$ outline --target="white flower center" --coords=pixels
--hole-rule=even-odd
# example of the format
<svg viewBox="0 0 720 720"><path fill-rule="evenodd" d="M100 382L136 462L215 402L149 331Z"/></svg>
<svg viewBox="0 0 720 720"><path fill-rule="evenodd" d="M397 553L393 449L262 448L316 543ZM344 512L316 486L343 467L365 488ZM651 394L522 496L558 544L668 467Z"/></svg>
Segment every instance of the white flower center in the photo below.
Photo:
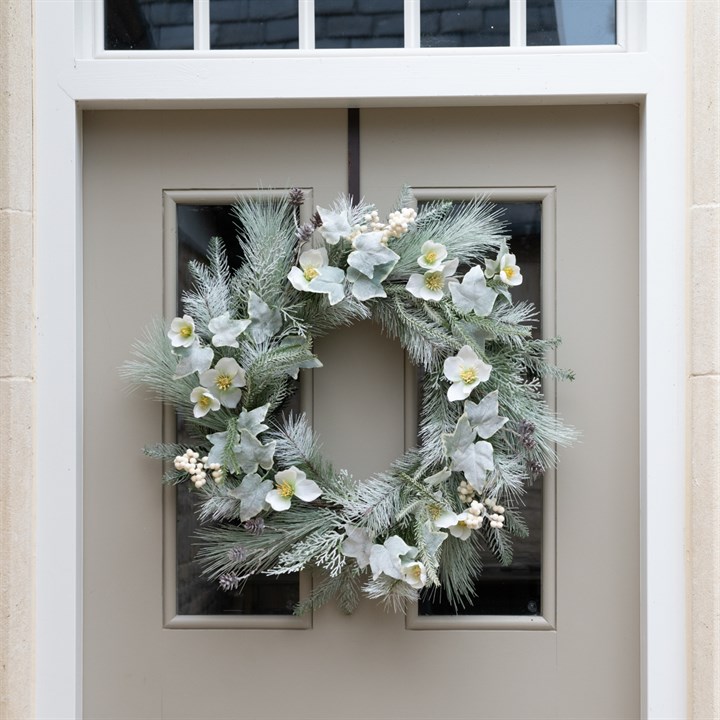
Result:
<svg viewBox="0 0 720 720"><path fill-rule="evenodd" d="M442 507L436 504L428 506L428 512L432 520L436 520L440 515L442 511Z"/></svg>
<svg viewBox="0 0 720 720"><path fill-rule="evenodd" d="M415 565L409 569L409 574L415 581L420 580L422 573L422 569L419 565Z"/></svg>
<svg viewBox="0 0 720 720"><path fill-rule="evenodd" d="M211 398L207 395L202 395L197 402L200 407L204 409L209 407L211 404Z"/></svg>
<svg viewBox="0 0 720 720"><path fill-rule="evenodd" d="M277 490L281 497L286 498L292 497L294 490L293 486L288 480L284 480L277 484Z"/></svg>
<svg viewBox="0 0 720 720"><path fill-rule="evenodd" d="M225 375L218 375L216 382L216 385L220 391L227 391L231 387L232 383L232 377Z"/></svg>
<svg viewBox="0 0 720 720"><path fill-rule="evenodd" d="M508 279L512 279L515 274L514 268L512 266L504 267L504 271Z"/></svg>
<svg viewBox="0 0 720 720"><path fill-rule="evenodd" d="M310 281L319 275L319 271L315 267L310 267L304 270L304 276L306 281Z"/></svg>
<svg viewBox="0 0 720 720"><path fill-rule="evenodd" d="M424 255L425 261L429 264L433 264L437 259L437 253L434 251L429 251Z"/></svg>
<svg viewBox="0 0 720 720"><path fill-rule="evenodd" d="M180 329L179 333L182 337L187 338L191 336L193 331L191 327L187 325L185 325Z"/></svg>
<svg viewBox="0 0 720 720"><path fill-rule="evenodd" d="M425 285L429 290L435 292L443 289L444 282L444 278L442 272L432 272L426 274L424 280Z"/></svg>
<svg viewBox="0 0 720 720"><path fill-rule="evenodd" d="M466 384L471 384L475 383L478 377L475 368L464 368L459 374L462 381Z"/></svg>

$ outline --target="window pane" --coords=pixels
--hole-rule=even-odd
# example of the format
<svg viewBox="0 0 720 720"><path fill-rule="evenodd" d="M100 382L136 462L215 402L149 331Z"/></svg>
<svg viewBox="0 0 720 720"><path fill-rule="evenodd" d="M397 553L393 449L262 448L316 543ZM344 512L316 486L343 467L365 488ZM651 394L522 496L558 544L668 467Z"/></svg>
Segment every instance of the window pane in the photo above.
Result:
<svg viewBox="0 0 720 720"><path fill-rule="evenodd" d="M215 49L289 49L298 48L298 0L210 0L210 48Z"/></svg>
<svg viewBox="0 0 720 720"><path fill-rule="evenodd" d="M403 0L315 0L315 31L317 48L370 48L403 47L404 37Z"/></svg>
<svg viewBox="0 0 720 720"><path fill-rule="evenodd" d="M464 615L541 615L541 590L542 516L542 478L537 478L524 497L525 506L520 510L529 528L529 536L525 539L513 538L514 558L510 566L502 566L489 551L483 554L483 572L476 584L477 596L473 605L458 611ZM541 312L540 280L541 276L541 204L537 202L497 202L497 206L505 208L504 218L508 221L511 235L510 247L522 269L523 284L513 289L513 302L519 302L525 300L532 301ZM443 615L454 614L455 610L445 600L426 592L419 604L419 615Z"/></svg>
<svg viewBox="0 0 720 720"><path fill-rule="evenodd" d="M509 0L421 0L421 47L474 47L509 46Z"/></svg>
<svg viewBox="0 0 720 720"><path fill-rule="evenodd" d="M188 482L177 486L176 544L177 566L177 610L180 615L262 614L290 614L299 599L298 574L276 577L254 577L248 581L241 592L222 592L216 583L208 580L200 574L200 567L194 560L197 549L194 538L198 525L195 510L195 496ZM192 281L187 271L187 265L190 260L205 261L210 237L219 236L225 240L231 267L237 268L242 261L236 241L237 229L230 205L188 205L178 204L177 209L178 249L178 273L177 277L178 303L182 291L191 287ZM287 409L298 410L297 399L299 394L295 392ZM182 424L178 421L178 442L183 443L185 435Z"/></svg>
<svg viewBox="0 0 720 720"><path fill-rule="evenodd" d="M616 0L527 0L527 46L548 45L611 45L616 43Z"/></svg>
<svg viewBox="0 0 720 720"><path fill-rule="evenodd" d="M193 49L193 0L105 0L105 50Z"/></svg>

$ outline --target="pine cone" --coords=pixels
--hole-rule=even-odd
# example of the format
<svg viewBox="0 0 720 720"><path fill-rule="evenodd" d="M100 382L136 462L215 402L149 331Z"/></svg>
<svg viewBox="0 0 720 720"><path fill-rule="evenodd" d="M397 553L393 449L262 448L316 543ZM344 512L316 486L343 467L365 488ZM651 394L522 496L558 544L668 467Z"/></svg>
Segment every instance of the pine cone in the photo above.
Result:
<svg viewBox="0 0 720 720"><path fill-rule="evenodd" d="M524 420L519 423L518 428L522 444L525 448L529 450L534 448L536 444L535 437L534 439L535 426L532 422Z"/></svg>
<svg viewBox="0 0 720 720"><path fill-rule="evenodd" d="M296 232L298 243L302 245L304 243L309 241L315 229L315 227L310 222L305 223L298 228Z"/></svg>
<svg viewBox="0 0 720 720"><path fill-rule="evenodd" d="M244 523L244 527L250 534L255 535L261 535L263 532L265 527L264 518L252 518Z"/></svg>
<svg viewBox="0 0 720 720"><path fill-rule="evenodd" d="M240 583L241 579L239 575L234 572L229 573L225 573L219 577L218 582L222 590L227 591L233 591L237 589Z"/></svg>
<svg viewBox="0 0 720 720"><path fill-rule="evenodd" d="M227 554L228 558L231 562L237 563L241 563L245 560L246 556L246 551L244 547L238 545L230 549Z"/></svg>
<svg viewBox="0 0 720 720"><path fill-rule="evenodd" d="M294 187L289 191L289 195L288 199L290 204L297 207L301 206L304 202L304 192L300 188Z"/></svg>
<svg viewBox="0 0 720 720"><path fill-rule="evenodd" d="M527 471L529 476L534 480L541 476L543 474L544 470L543 466L537 461L534 460L527 463Z"/></svg>

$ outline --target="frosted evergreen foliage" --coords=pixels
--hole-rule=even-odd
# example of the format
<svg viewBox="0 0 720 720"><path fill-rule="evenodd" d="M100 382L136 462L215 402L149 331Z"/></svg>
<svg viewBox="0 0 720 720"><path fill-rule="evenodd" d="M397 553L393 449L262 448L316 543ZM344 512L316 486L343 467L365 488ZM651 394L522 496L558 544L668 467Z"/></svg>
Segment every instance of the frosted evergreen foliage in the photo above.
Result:
<svg viewBox="0 0 720 720"><path fill-rule="evenodd" d="M572 380L572 373L555 368L551 359L559 340L532 338L536 309L527 303L512 304L511 289L523 280L507 245L499 211L484 199L462 204L429 203L416 212L411 190L405 187L385 222L373 205L341 197L327 207L318 207L310 223L297 222L302 191L269 198L239 200L235 207L243 266L231 272L222 239L211 238L207 263L190 263L194 287L183 295L183 317L149 326L122 372L133 384L147 387L155 398L174 407L189 434L190 447L170 442L145 448L150 457L170 461L164 479L169 484L185 483L198 497L200 560L205 574L218 582L218 590L233 591L255 574L278 575L314 568L321 576L312 593L295 608L299 614L335 598L343 612L352 613L363 595L399 612L423 590L442 594L458 609L472 601L483 549L493 552L502 563L512 562L512 538L528 535L522 512L525 488L556 462L556 446L572 442L576 434L559 420L543 398L542 380ZM280 413L300 369L322 368L313 348L314 338L371 316L398 341L423 374L418 445L373 478L355 478L328 462L306 416Z"/></svg>

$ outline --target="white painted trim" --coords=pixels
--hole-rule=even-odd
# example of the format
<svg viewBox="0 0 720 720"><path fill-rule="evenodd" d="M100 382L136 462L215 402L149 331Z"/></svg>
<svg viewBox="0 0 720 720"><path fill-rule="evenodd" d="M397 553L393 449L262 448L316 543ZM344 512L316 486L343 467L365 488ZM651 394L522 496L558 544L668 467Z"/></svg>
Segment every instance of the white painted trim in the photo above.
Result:
<svg viewBox="0 0 720 720"><path fill-rule="evenodd" d="M421 25L420 0L404 0L404 50L420 48L421 42Z"/></svg>
<svg viewBox="0 0 720 720"><path fill-rule="evenodd" d="M627 42L648 52L559 52L523 54L520 50L479 56L447 53L341 57L329 64L325 56L310 57L182 60L75 60L75 51L86 53L93 30L76 21L75 10L83 3L35 0L36 126L37 448L37 714L38 718L81 718L81 504L82 472L81 303L80 122L77 107L135 107L324 106L394 104L520 104L642 102L643 108L641 177L642 261L639 276L641 304L642 461L643 633L643 718L680 720L687 715L687 637L685 625L685 320L684 316L685 160L685 1L629 2L629 13L646 16L645 28L631 28Z"/></svg>
<svg viewBox="0 0 720 720"><path fill-rule="evenodd" d="M35 46L37 50L35 96L36 135L35 140L35 276L37 325L36 455L36 715L39 720L70 720L81 716L82 580L82 421L82 276L80 188L81 121L75 102L57 84L57 73L73 67L74 17L65 4L52 2L35 4Z"/></svg>
<svg viewBox="0 0 720 720"><path fill-rule="evenodd" d="M194 46L194 51L209 51L210 47L210 4L209 0L194 0L193 13L193 24Z"/></svg>
<svg viewBox="0 0 720 720"><path fill-rule="evenodd" d="M513 49L524 48L527 44L527 0L510 0L509 10L510 12L510 45Z"/></svg>
<svg viewBox="0 0 720 720"><path fill-rule="evenodd" d="M299 0L298 11L298 43L300 52L314 49L315 45L315 5L314 0Z"/></svg>

